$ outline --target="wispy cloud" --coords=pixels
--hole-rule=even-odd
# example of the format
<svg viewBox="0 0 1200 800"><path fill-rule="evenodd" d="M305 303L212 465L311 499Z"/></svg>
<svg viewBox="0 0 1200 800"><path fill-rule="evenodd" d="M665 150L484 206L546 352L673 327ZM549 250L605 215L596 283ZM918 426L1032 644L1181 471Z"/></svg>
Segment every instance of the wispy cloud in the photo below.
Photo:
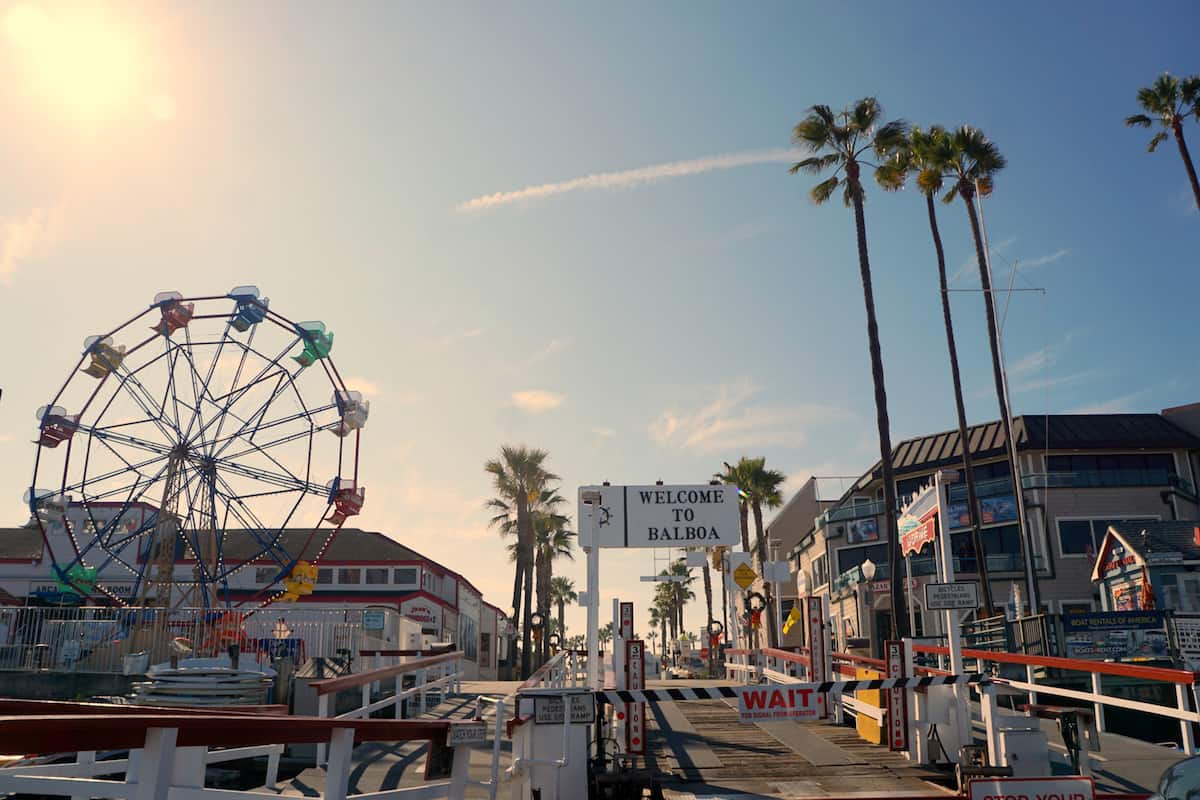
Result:
<svg viewBox="0 0 1200 800"><path fill-rule="evenodd" d="M58 240L61 228L61 212L57 209L38 208L21 218L0 219L0 283L8 283L24 261L43 253Z"/></svg>
<svg viewBox="0 0 1200 800"><path fill-rule="evenodd" d="M1170 204L1173 209L1181 214L1188 215L1198 213L1198 209L1195 197L1190 185L1186 183L1170 198Z"/></svg>
<svg viewBox="0 0 1200 800"><path fill-rule="evenodd" d="M564 338L555 338L550 340L546 345L536 352L523 362L523 366L532 366L570 348L573 344L573 339L569 337Z"/></svg>
<svg viewBox="0 0 1200 800"><path fill-rule="evenodd" d="M761 393L761 389L745 379L720 385L713 400L694 410L666 409L648 425L648 432L652 440L664 445L670 445L701 452L732 451L742 448L772 446L797 447L807 442L808 428L815 424L849 419L853 415L841 408L816 404L803 404L788 406L753 405L750 401Z"/></svg>
<svg viewBox="0 0 1200 800"><path fill-rule="evenodd" d="M452 333L445 336L437 342L444 347L449 346L465 340L478 337L485 333L485 328L475 328Z"/></svg>
<svg viewBox="0 0 1200 800"><path fill-rule="evenodd" d="M949 282L952 286L961 278L969 273L973 274L978 271L978 263L974 251L973 251L952 274ZM989 256L993 259L1004 252L1016 242L1017 237L1013 236L990 245L988 250Z"/></svg>
<svg viewBox="0 0 1200 800"><path fill-rule="evenodd" d="M565 402L566 396L560 393L542 390L524 390L511 393L511 401L513 406L523 411L535 414L557 409Z"/></svg>
<svg viewBox="0 0 1200 800"><path fill-rule="evenodd" d="M369 399L374 399L380 396L381 390L377 384L367 379L360 377L350 377L345 380L345 384L348 390L360 392L363 396Z"/></svg>
<svg viewBox="0 0 1200 800"><path fill-rule="evenodd" d="M1078 414L1102 414L1131 412L1137 410L1136 402L1146 395L1148 390L1144 389L1135 392L1116 397L1106 401L1086 405L1072 409L1067 413Z"/></svg>
<svg viewBox="0 0 1200 800"><path fill-rule="evenodd" d="M14 436L10 434L0 434L0 443L6 443L14 441Z"/></svg>
<svg viewBox="0 0 1200 800"><path fill-rule="evenodd" d="M1049 254L1028 260L1019 259L1014 262L1016 268L1022 271L1032 269L1053 263L1069 255L1071 251L1066 248L1062 248Z"/></svg>
<svg viewBox="0 0 1200 800"><path fill-rule="evenodd" d="M591 174L558 182L527 186L521 189L494 193L473 198L458 205L456 210L466 212L483 210L525 201L540 199L582 190L612 190L627 189L668 179L684 177L716 171L763 164L794 162L799 156L798 152L784 147L765 150L747 151L651 165L633 169Z"/></svg>
<svg viewBox="0 0 1200 800"><path fill-rule="evenodd" d="M610 439L615 436L615 432L613 429L604 427L597 427L591 429L592 434L601 439Z"/></svg>

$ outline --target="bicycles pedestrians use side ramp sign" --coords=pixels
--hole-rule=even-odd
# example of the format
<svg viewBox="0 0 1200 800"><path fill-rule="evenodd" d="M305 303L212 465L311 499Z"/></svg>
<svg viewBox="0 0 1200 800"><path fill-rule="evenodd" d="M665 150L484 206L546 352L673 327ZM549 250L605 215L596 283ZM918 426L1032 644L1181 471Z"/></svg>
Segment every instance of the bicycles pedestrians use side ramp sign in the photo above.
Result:
<svg viewBox="0 0 1200 800"><path fill-rule="evenodd" d="M583 486L579 491L580 544L589 547L594 535L600 548L699 547L732 546L740 543L740 523L738 509L738 490L734 485L697 485ZM594 506L583 501L584 495L599 492L600 502Z"/></svg>

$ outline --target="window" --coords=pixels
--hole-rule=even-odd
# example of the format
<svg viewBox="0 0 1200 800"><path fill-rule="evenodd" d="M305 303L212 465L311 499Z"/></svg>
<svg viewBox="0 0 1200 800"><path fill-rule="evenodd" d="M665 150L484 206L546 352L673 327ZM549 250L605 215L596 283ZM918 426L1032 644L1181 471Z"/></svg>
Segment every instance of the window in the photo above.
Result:
<svg viewBox="0 0 1200 800"><path fill-rule="evenodd" d="M1155 578L1159 586L1163 596L1163 606L1169 609L1188 610L1183 605L1177 573L1161 574Z"/></svg>
<svg viewBox="0 0 1200 800"><path fill-rule="evenodd" d="M479 658L481 666L488 667L492 667L491 654L491 633L480 633Z"/></svg>
<svg viewBox="0 0 1200 800"><path fill-rule="evenodd" d="M1079 454L1046 456L1047 472L1102 473L1096 477L1094 485L1108 486L1117 485L1145 485L1149 483L1166 483L1169 477L1176 476L1175 459L1171 453L1136 453L1132 454Z"/></svg>
<svg viewBox="0 0 1200 800"><path fill-rule="evenodd" d="M417 569L414 567L406 567L404 568L397 568L393 570L393 583L400 585L412 585L417 583Z"/></svg>
<svg viewBox="0 0 1200 800"><path fill-rule="evenodd" d="M877 566L877 579L887 578L887 544L870 545L872 546L840 549L837 553L838 559L839 576L859 566L869 558Z"/></svg>
<svg viewBox="0 0 1200 800"><path fill-rule="evenodd" d="M361 583L361 570L357 568L340 568L338 571L338 583L344 585L352 585Z"/></svg>
<svg viewBox="0 0 1200 800"><path fill-rule="evenodd" d="M821 555L812 562L812 588L814 589L827 584L829 579L828 568L828 559L826 555Z"/></svg>
<svg viewBox="0 0 1200 800"><path fill-rule="evenodd" d="M1078 556L1094 559L1098 553L1102 542L1110 525L1126 523L1137 523L1156 520L1158 517L1133 517L1124 519L1058 520L1060 552L1063 556Z"/></svg>
<svg viewBox="0 0 1200 800"><path fill-rule="evenodd" d="M987 564L989 571L1000 572L1014 572L1023 570L1024 565L1022 561L1018 525L1007 525L981 529L981 541L988 560ZM971 532L952 534L951 546L957 572L973 573L978 571L977 555L974 549Z"/></svg>
<svg viewBox="0 0 1200 800"><path fill-rule="evenodd" d="M324 584L328 585L333 583L333 570L330 568L319 568L316 581L317 584Z"/></svg>
<svg viewBox="0 0 1200 800"><path fill-rule="evenodd" d="M388 583L388 568L367 568L365 571L365 583L376 585Z"/></svg>
<svg viewBox="0 0 1200 800"><path fill-rule="evenodd" d="M255 571L255 582L258 584L267 584L272 583L275 577L278 573L278 569L274 567L258 567Z"/></svg>

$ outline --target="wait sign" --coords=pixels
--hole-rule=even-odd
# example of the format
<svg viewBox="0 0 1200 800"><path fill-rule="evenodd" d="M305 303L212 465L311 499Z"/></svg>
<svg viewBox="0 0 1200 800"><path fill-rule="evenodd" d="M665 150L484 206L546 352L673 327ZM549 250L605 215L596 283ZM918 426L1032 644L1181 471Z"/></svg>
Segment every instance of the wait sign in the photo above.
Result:
<svg viewBox="0 0 1200 800"><path fill-rule="evenodd" d="M593 534L599 547L617 548L733 546L740 543L740 525L738 509L738 490L734 485L583 486L579 491L580 544L590 547ZM584 503L584 497L597 492L601 496L598 505Z"/></svg>
<svg viewBox="0 0 1200 800"><path fill-rule="evenodd" d="M810 687L790 688L786 685L757 687L738 687L740 722L752 722L787 719L817 719L822 709L821 695Z"/></svg>

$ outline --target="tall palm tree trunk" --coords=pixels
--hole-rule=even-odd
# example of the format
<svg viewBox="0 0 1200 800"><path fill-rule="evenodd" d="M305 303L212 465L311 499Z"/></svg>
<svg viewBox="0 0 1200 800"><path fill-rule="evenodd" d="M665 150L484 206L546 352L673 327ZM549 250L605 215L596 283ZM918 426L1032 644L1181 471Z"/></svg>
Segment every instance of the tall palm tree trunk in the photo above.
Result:
<svg viewBox="0 0 1200 800"><path fill-rule="evenodd" d="M522 618L522 680L528 679L532 672L532 633L531 629L532 597L534 582L533 533L531 520L526 516L523 533L524 565L525 569L523 591Z"/></svg>
<svg viewBox="0 0 1200 800"><path fill-rule="evenodd" d="M520 617L522 590L525 571L524 564L524 551L520 541L520 534L518 529L518 540L514 576L514 582L511 623L515 626L519 623ZM516 637L510 637L508 659L508 669L511 677L517 667L517 661L515 649Z"/></svg>
<svg viewBox="0 0 1200 800"><path fill-rule="evenodd" d="M1014 494L1023 492L1018 477L1019 473L1016 458L1017 447L1013 433L1012 420L1004 386L993 293L978 217L974 204L975 186L969 181L960 181L959 192L966 206L974 241L984 299L995 387L1002 424L1005 432L1007 453ZM1032 556L1026 519L1018 519L1019 540L1021 555L1027 571L1030 611L1036 615L1038 608L1036 568L1031 560ZM980 552L976 558L984 556Z"/></svg>
<svg viewBox="0 0 1200 800"><path fill-rule="evenodd" d="M884 500L884 515L889 555L890 601L893 635L897 638L908 637L908 620L905 612L903 578L896 515L896 494L889 420L880 343L874 302L863 207L863 192L860 180L860 169L857 162L851 160L847 165L847 178L855 216L857 244L867 321L867 329L877 418Z"/></svg>
<svg viewBox="0 0 1200 800"><path fill-rule="evenodd" d="M729 626L728 603L727 572L728 566L729 550L722 551L722 558L720 574L721 578L722 622L723 629L722 634L723 641L729 642Z"/></svg>
<svg viewBox="0 0 1200 800"><path fill-rule="evenodd" d="M993 602L986 557L983 547L980 528L979 509L970 448L969 433L966 417L951 309L944 252L937 221L933 193L927 193L926 198L930 227L937 258L942 308L957 416L972 532L972 542L983 592L984 609L987 617L993 616ZM944 519L939 521L943 528L942 536L950 536L950 520Z"/></svg>
<svg viewBox="0 0 1200 800"><path fill-rule="evenodd" d="M709 628L709 624L713 619L713 591L710 567L706 555L706 560L702 571L707 614L702 636L701 647L709 648L709 657L710 673L715 662L716 648L711 646Z"/></svg>
<svg viewBox="0 0 1200 800"><path fill-rule="evenodd" d="M1198 209L1200 209L1200 182L1197 178L1197 174L1184 138L1181 121L1176 119L1173 124L1173 132L1182 158L1184 162L1196 203Z"/></svg>
<svg viewBox="0 0 1200 800"><path fill-rule="evenodd" d="M752 509L755 523L756 535L756 554L759 565L758 573L762 578L765 600L764 613L767 618L767 639L768 647L777 647L778 639L773 608L773 589L772 582L766 579L765 572L768 556L766 534L764 530L761 504L754 502Z"/></svg>
<svg viewBox="0 0 1200 800"><path fill-rule="evenodd" d="M749 539L749 526L748 522L749 508L747 503L743 502L739 502L740 528L741 537L743 548L743 552L750 553L752 552Z"/></svg>
<svg viewBox="0 0 1200 800"><path fill-rule="evenodd" d="M534 567L536 583L535 587L536 609L542 616L542 622L543 626L540 637L536 642L536 656L538 668L546 661L548 646L548 593L547 558L541 547L536 551Z"/></svg>
<svg viewBox="0 0 1200 800"><path fill-rule="evenodd" d="M557 612L558 630L560 641L565 644L566 640L565 617L565 600L561 598L557 600Z"/></svg>

